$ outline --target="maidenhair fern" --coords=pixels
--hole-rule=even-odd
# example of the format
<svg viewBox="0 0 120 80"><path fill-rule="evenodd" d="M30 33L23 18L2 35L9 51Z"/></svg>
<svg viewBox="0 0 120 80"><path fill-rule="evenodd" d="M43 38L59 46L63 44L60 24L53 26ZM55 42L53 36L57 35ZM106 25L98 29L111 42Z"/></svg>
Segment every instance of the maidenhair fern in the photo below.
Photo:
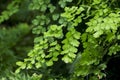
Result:
<svg viewBox="0 0 120 80"><path fill-rule="evenodd" d="M119 25L120 27L120 18L119 9L112 9L110 4L109 1L99 0L92 0L88 1L86 0L82 1L80 0L76 1L68 0L58 0L54 2L53 0L35 0L31 2L30 6L30 10L36 10L38 13L35 18L32 22L34 26L33 31L34 34L36 34L36 38L34 40L34 48L28 53L28 57L24 59L24 62L20 61L16 63L19 67L16 71L17 73L21 70L40 70L42 72L36 72L34 71L34 73L38 73L42 75L41 79L57 79L57 76L52 73L53 69L57 62L60 64L59 62L64 63L68 68L67 68L63 65L70 73L67 73L67 77L62 75L63 73L56 75L59 76L58 80L59 79L66 79L64 80L70 79L74 79L78 80L78 77L82 80L86 77L90 79L91 80L98 80L104 78L106 75L104 71L107 66L107 61L109 60L108 56L116 55L120 50L120 46L118 42L119 42L120 38ZM42 69L48 72L44 73L43 73ZM44 77L42 77L47 75L49 74L51 76Z"/></svg>
<svg viewBox="0 0 120 80"><path fill-rule="evenodd" d="M19 0L13 0L7 7L7 9L1 13L0 18L0 23L5 22L3 21L10 19L8 18L14 14L19 11L19 6L18 6L20 2Z"/></svg>

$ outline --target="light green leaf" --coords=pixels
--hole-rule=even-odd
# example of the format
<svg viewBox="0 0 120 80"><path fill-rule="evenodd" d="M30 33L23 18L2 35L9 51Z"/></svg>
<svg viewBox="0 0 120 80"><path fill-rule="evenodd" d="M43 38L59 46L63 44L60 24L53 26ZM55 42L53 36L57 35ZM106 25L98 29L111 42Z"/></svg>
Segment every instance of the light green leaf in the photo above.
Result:
<svg viewBox="0 0 120 80"><path fill-rule="evenodd" d="M54 31L56 30L58 26L56 25L51 25L50 28L53 32Z"/></svg>
<svg viewBox="0 0 120 80"><path fill-rule="evenodd" d="M60 45L56 45L55 48L56 50L60 50L61 48L61 46Z"/></svg>
<svg viewBox="0 0 120 80"><path fill-rule="evenodd" d="M50 46L53 46L57 44L57 41L53 41L55 42L50 43Z"/></svg>
<svg viewBox="0 0 120 80"><path fill-rule="evenodd" d="M23 62L19 61L20 62L16 62L16 65L21 66L24 64Z"/></svg>
<svg viewBox="0 0 120 80"><path fill-rule="evenodd" d="M79 45L79 41L75 40L75 39L71 40L70 39L70 44L73 46L78 47Z"/></svg>
<svg viewBox="0 0 120 80"><path fill-rule="evenodd" d="M72 59L67 56L66 54L62 59L65 63L71 63L72 61Z"/></svg>
<svg viewBox="0 0 120 80"><path fill-rule="evenodd" d="M76 56L76 54L72 53L68 53L68 56L71 58L75 58Z"/></svg>
<svg viewBox="0 0 120 80"><path fill-rule="evenodd" d="M76 39L80 39L80 34L81 33L77 32L72 36Z"/></svg>
<svg viewBox="0 0 120 80"><path fill-rule="evenodd" d="M32 64L28 64L27 67L27 69L32 69L33 65L32 67Z"/></svg>
<svg viewBox="0 0 120 80"><path fill-rule="evenodd" d="M70 52L76 53L78 50L76 47L70 46L72 47L68 48Z"/></svg>
<svg viewBox="0 0 120 80"><path fill-rule="evenodd" d="M57 57L59 54L58 52L53 52L53 57Z"/></svg>
<svg viewBox="0 0 120 80"><path fill-rule="evenodd" d="M37 62L35 65L37 69L41 67L41 63Z"/></svg>
<svg viewBox="0 0 120 80"><path fill-rule="evenodd" d="M15 73L19 73L21 69L19 67L15 72Z"/></svg>
<svg viewBox="0 0 120 80"><path fill-rule="evenodd" d="M117 38L118 39L120 40L120 35L118 35Z"/></svg>
<svg viewBox="0 0 120 80"><path fill-rule="evenodd" d="M86 30L86 32L92 32L93 31L93 27L88 27Z"/></svg>
<svg viewBox="0 0 120 80"><path fill-rule="evenodd" d="M97 32L92 35L96 38L100 37L103 33L103 31L101 30Z"/></svg>
<svg viewBox="0 0 120 80"><path fill-rule="evenodd" d="M47 67L48 66L52 66L53 64L53 62L54 61L50 60L46 62Z"/></svg>

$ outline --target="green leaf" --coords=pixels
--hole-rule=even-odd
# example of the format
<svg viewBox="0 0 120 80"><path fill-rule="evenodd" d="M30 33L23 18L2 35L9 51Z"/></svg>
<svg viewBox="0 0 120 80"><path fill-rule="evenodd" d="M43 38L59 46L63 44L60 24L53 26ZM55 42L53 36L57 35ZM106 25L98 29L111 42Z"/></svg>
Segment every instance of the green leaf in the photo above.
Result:
<svg viewBox="0 0 120 80"><path fill-rule="evenodd" d="M62 59L65 63L71 63L72 61L72 59L67 56L66 54Z"/></svg>
<svg viewBox="0 0 120 80"><path fill-rule="evenodd" d="M50 13L53 13L56 8L56 7L51 4L48 5L48 6L50 10Z"/></svg>
<svg viewBox="0 0 120 80"><path fill-rule="evenodd" d="M74 59L76 56L76 54L72 53L68 53L68 55L69 57Z"/></svg>
<svg viewBox="0 0 120 80"><path fill-rule="evenodd" d="M38 25L39 23L40 22L36 19L35 19L31 22L35 25Z"/></svg>
<svg viewBox="0 0 120 80"><path fill-rule="evenodd" d="M26 63L24 63L21 65L21 69L25 69L26 67Z"/></svg>
<svg viewBox="0 0 120 80"><path fill-rule="evenodd" d="M35 63L35 65L37 69L41 67L42 66L41 63L37 62L39 63Z"/></svg>
<svg viewBox="0 0 120 80"><path fill-rule="evenodd" d="M61 46L57 44L55 47L55 49L59 51L61 48Z"/></svg>
<svg viewBox="0 0 120 80"><path fill-rule="evenodd" d="M72 0L65 0L68 2L72 2Z"/></svg>
<svg viewBox="0 0 120 80"><path fill-rule="evenodd" d="M102 0L93 0L93 4L99 4L101 1Z"/></svg>
<svg viewBox="0 0 120 80"><path fill-rule="evenodd" d="M59 18L59 14L53 14L52 16L53 20L57 20Z"/></svg>
<svg viewBox="0 0 120 80"><path fill-rule="evenodd" d="M57 43L57 41L53 41L55 42L50 43L50 46L55 46Z"/></svg>
<svg viewBox="0 0 120 80"><path fill-rule="evenodd" d="M64 1L60 0L59 3L59 4L63 9L66 5L66 3Z"/></svg>
<svg viewBox="0 0 120 80"><path fill-rule="evenodd" d="M78 50L76 47L70 46L70 48L68 48L70 52L76 53Z"/></svg>
<svg viewBox="0 0 120 80"><path fill-rule="evenodd" d="M19 67L16 71L15 69L15 73L19 73L21 69Z"/></svg>
<svg viewBox="0 0 120 80"><path fill-rule="evenodd" d="M54 51L53 53L53 57L57 57L59 54L59 53Z"/></svg>
<svg viewBox="0 0 120 80"><path fill-rule="evenodd" d="M92 35L96 38L100 37L103 33L103 31L101 30L97 32Z"/></svg>
<svg viewBox="0 0 120 80"><path fill-rule="evenodd" d="M70 52L68 51L70 50L66 49L65 50L60 53L60 54L64 55L65 54Z"/></svg>
<svg viewBox="0 0 120 80"><path fill-rule="evenodd" d="M57 61L58 61L58 58L54 57L50 60Z"/></svg>
<svg viewBox="0 0 120 80"><path fill-rule="evenodd" d="M79 41L75 40L75 39L71 40L70 39L70 44L73 46L78 47L79 45Z"/></svg>
<svg viewBox="0 0 120 80"><path fill-rule="evenodd" d="M114 55L117 54L118 51L120 51L120 45L119 45L116 43L117 44L113 45L109 48L109 52L108 55L112 56L113 53Z"/></svg>
<svg viewBox="0 0 120 80"><path fill-rule="evenodd" d="M50 60L46 62L47 67L48 66L52 66L53 64L53 62L54 61Z"/></svg>
<svg viewBox="0 0 120 80"><path fill-rule="evenodd" d="M32 67L32 64L28 64L27 67L27 69L32 69L33 65Z"/></svg>
<svg viewBox="0 0 120 80"><path fill-rule="evenodd" d="M19 61L20 62L16 62L16 65L21 66L24 64L23 62Z"/></svg>
<svg viewBox="0 0 120 80"><path fill-rule="evenodd" d="M115 34L113 33L108 33L106 39L107 40L110 42L114 39L115 39Z"/></svg>
<svg viewBox="0 0 120 80"><path fill-rule="evenodd" d="M118 34L117 39L120 40L120 35L119 36Z"/></svg>
<svg viewBox="0 0 120 80"><path fill-rule="evenodd" d="M47 7L46 5L42 5L41 7L41 11L46 11Z"/></svg>
<svg viewBox="0 0 120 80"><path fill-rule="evenodd" d="M51 51L49 54L44 57L46 58L51 58L53 55Z"/></svg>
<svg viewBox="0 0 120 80"><path fill-rule="evenodd" d="M56 25L51 25L50 28L53 32L54 31L56 30L58 26Z"/></svg>
<svg viewBox="0 0 120 80"><path fill-rule="evenodd" d="M88 27L86 30L86 32L92 32L93 31L93 27Z"/></svg>

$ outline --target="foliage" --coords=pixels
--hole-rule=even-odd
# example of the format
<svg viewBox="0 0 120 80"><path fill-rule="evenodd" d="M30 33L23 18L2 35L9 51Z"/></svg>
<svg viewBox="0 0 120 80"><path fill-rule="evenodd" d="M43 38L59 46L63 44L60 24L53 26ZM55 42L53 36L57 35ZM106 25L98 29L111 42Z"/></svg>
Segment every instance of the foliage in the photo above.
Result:
<svg viewBox="0 0 120 80"><path fill-rule="evenodd" d="M3 9L2 13L1 11L0 20L0 76L5 75L3 74L7 71L6 70L14 71L16 68L16 64L15 66L16 61L21 60L25 57L29 50L31 49L32 45L31 45L32 35L30 35L31 27L31 26L26 23L23 23L19 22L19 24L16 24L14 21L14 25L8 24L7 21L9 22L10 18L14 14L19 11L19 4L22 3L18 0L14 0L7 5L6 10ZM2 7L1 3L0 2L0 7ZM6 3L8 2L10 1L6 1Z"/></svg>
<svg viewBox="0 0 120 80"><path fill-rule="evenodd" d="M14 66L15 66L14 62L15 63L17 59L17 56L14 54L18 52L15 52L15 49L17 51L21 51L16 49L18 49L20 45L17 45L18 43L21 39L22 38L27 34L28 34L29 30L30 30L27 24L20 24L15 28L9 28L11 29L1 28L0 31L0 52L1 50L0 55L0 64L1 62L0 69L1 74L3 70L7 69L11 69L13 65ZM27 51L27 48L26 49Z"/></svg>
<svg viewBox="0 0 120 80"><path fill-rule="evenodd" d="M2 75L1 80L21 80L21 76L22 78L22 80L40 80L38 79L42 76L37 76L39 75L35 74L31 77L30 76L23 73L17 74L14 73L9 71L6 71L5 75L7 76L3 76Z"/></svg>
<svg viewBox="0 0 120 80"><path fill-rule="evenodd" d="M15 0L13 1L7 6L7 10L3 11L0 16L0 23L4 22L4 21L9 19L10 15L11 16L18 11L18 6L19 8L18 4L21 2L19 0ZM17 4L17 5L16 6L16 4Z"/></svg>
<svg viewBox="0 0 120 80"><path fill-rule="evenodd" d="M115 55L120 50L120 46L117 42L119 39L119 31L117 31L119 27L119 23L120 21L118 9L114 10L112 10L109 6L109 2L106 1L106 2L99 0L100 1L94 0L92 4L90 1L88 5L87 2L83 2L87 4L81 4L81 6L79 2L76 4L79 4L80 6L75 5L76 2L73 1L73 4L69 5L67 5L68 2L72 2L72 0L67 0L63 2L61 1L63 0L57 1L56 0L56 4L53 3L48 0L44 1L40 0L41 3L37 3L37 1L35 0L31 3L30 8L32 10L37 10L41 12L41 16L37 15L35 20L34 18L33 22L33 26L34 25L37 27L33 28L33 33L41 36L36 37L34 41L35 45L34 44L34 49L30 51L29 55L28 53L28 58L24 59L24 62L17 62L17 63L20 67L18 68L16 72L19 72L20 69L26 69L24 68L30 69L34 68L38 69L46 67L51 68L48 66L53 66L55 62L61 60L67 64L69 63L73 63L75 64L70 67L71 73L71 79L73 78L80 77L84 77L88 75L90 76L90 79L100 79L104 77L105 77L105 73L104 73L100 71L105 70L107 60L103 61L105 60L103 59L105 55L107 56ZM62 10L57 10L61 8L66 12L62 12ZM81 48L84 50L79 50L79 48ZM76 58L74 57L80 57L78 58L74 59ZM52 17L50 16L48 15L52 15ZM44 26L49 26L47 27ZM75 60L78 59L77 61Z"/></svg>
<svg viewBox="0 0 120 80"><path fill-rule="evenodd" d="M18 68L15 72L17 72L15 74L19 73L21 71L27 71L30 76L35 78L33 74L38 74L38 79L45 80L52 80L56 79L69 80L83 80L87 79L92 80L98 80L102 79L106 77L106 74L105 69L107 68L107 64L109 60L113 57L117 55L119 55L120 47L120 18L119 5L115 5L117 1L118 0L54 0L56 1L50 0L31 0L33 1L26 0L28 1L24 2L28 4L26 10L34 13L32 19L31 17L29 21L26 21L27 24L30 20L32 22L32 26L34 26L32 29L32 33L36 35L34 39L34 46L32 50L28 53L28 57L26 57L23 61L19 61L17 62ZM11 3L12 7L12 9L8 6L7 10L2 12L2 14L0 20L2 22L9 19L10 16L18 11L20 11L19 6L17 7L13 7L16 2L16 0ZM23 31L21 35L23 36L24 34L24 30L29 32L29 28L24 27L29 25L24 24L19 28L18 26L18 31L14 32L14 29L11 29L11 33L13 32L12 36L14 35L16 38L15 39L17 43L19 39L18 36L16 36L17 32L22 31ZM1 53L4 54L6 53L4 46L5 46L9 44L8 48L9 47L14 47L11 45L15 45L14 41L13 43L14 37L7 37L5 38L10 38L4 40L12 40L10 44L9 43L9 41L5 41L4 45L3 46L5 53ZM6 34L2 36L9 35L9 31L3 31L7 29L4 29L0 31ZM8 13L10 8L11 15L8 15ZM23 3L20 1L18 1L18 3ZM14 8L15 11L11 10ZM27 12L23 12L24 14ZM6 12L5 14L3 13Z"/></svg>

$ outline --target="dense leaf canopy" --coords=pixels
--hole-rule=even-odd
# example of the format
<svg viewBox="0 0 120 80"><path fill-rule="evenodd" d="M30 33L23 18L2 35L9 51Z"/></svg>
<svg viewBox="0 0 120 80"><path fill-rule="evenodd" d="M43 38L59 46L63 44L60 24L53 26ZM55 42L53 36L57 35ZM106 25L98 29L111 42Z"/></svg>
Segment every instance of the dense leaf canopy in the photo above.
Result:
<svg viewBox="0 0 120 80"><path fill-rule="evenodd" d="M22 76L24 76L22 80L80 80L101 80L106 79L111 80L109 79L116 80L118 79L114 77L113 79L109 76L114 75L109 69L108 63L114 58L119 59L120 57L120 11L119 0L12 0L4 2L4 0L1 0L0 7L1 7L0 16L0 72L0 76L2 80L7 80L7 77L11 80L13 80L16 75L15 80L21 80ZM8 76L4 76L7 74ZM5 70L5 72L2 71Z"/></svg>

